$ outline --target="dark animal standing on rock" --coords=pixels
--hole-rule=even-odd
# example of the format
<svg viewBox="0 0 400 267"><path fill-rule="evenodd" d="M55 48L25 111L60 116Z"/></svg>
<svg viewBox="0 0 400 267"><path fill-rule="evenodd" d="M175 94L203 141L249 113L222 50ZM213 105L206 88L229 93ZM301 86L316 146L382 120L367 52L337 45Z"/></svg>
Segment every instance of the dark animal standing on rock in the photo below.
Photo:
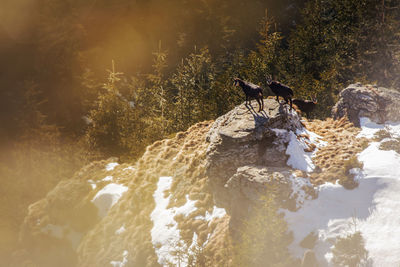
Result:
<svg viewBox="0 0 400 267"><path fill-rule="evenodd" d="M306 113L307 118L308 118L310 114L314 109L317 104L317 100L315 96L311 98L313 99L312 100L308 100L294 99L293 102L302 112Z"/></svg>
<svg viewBox="0 0 400 267"><path fill-rule="evenodd" d="M247 106L248 102L251 106L251 101L250 103L251 98L255 98L257 101L259 105L259 109L258 113L262 111L264 107L263 96L263 89L260 87L256 85L249 82L244 81L238 78L234 78L234 85L237 86L241 85L240 86L243 90L245 94L246 98L246 102L245 103Z"/></svg>
<svg viewBox="0 0 400 267"><path fill-rule="evenodd" d="M283 97L286 103L289 104L290 101L290 110L292 110L292 104L293 90L287 86L276 81L273 81L271 78L267 77L267 84L270 88L272 92L276 95L277 101L279 104L279 96Z"/></svg>

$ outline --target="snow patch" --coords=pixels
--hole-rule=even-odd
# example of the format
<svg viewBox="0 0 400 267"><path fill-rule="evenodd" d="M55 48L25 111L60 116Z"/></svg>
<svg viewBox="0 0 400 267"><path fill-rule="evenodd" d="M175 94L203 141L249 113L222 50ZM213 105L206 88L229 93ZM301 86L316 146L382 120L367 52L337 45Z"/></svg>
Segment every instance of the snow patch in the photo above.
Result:
<svg viewBox="0 0 400 267"><path fill-rule="evenodd" d="M125 225L124 225L119 228L119 229L115 231L115 234L119 235L125 232L126 230Z"/></svg>
<svg viewBox="0 0 400 267"><path fill-rule="evenodd" d="M107 181L105 182L109 181L112 181L113 180L113 176L107 176L100 181Z"/></svg>
<svg viewBox="0 0 400 267"><path fill-rule="evenodd" d="M285 129L275 128L270 129L278 136L284 135L288 133L289 132Z"/></svg>
<svg viewBox="0 0 400 267"><path fill-rule="evenodd" d="M177 223L173 218L177 215L183 215L186 217L198 209L195 205L197 201L190 200L188 195L186 195L186 203L180 207L175 207L167 209L171 195L164 197L164 192L170 189L172 184L173 178L164 176L159 178L156 189L153 195L156 205L150 216L153 223L153 227L151 230L152 243L155 249L158 259L158 264L165 266L169 264L175 265L179 264L176 258L169 253L173 252L177 247L185 247L180 238L180 230ZM205 220L209 222L216 218L220 218L226 215L225 209L214 206L212 213L206 212L205 216L197 216L195 219ZM192 244L187 248L189 255L195 247L199 246L197 242L197 233L193 234ZM188 266L187 258L180 262L180 266ZM208 242L209 235L204 244L199 245L203 246Z"/></svg>
<svg viewBox="0 0 400 267"><path fill-rule="evenodd" d="M400 203L400 155L393 151L379 150L380 142L372 142L367 148L358 155L358 159L364 164L363 170L353 169L352 173L357 173L358 187L352 190L348 190L337 184L327 183L317 187L318 198L313 200L305 200L301 208L296 212L285 211L285 218L291 231L294 235L294 241L289 248L294 256L302 257L305 249L298 245L311 232L317 233L318 237L314 250L322 266L329 265L332 258L331 249L334 245L338 237L353 233L357 230L361 232L365 240L365 246L375 266L400 266L400 212L398 208ZM400 128L398 123L379 125L366 118L360 118L362 130L358 136L371 137L381 129L388 129L393 137L400 134Z"/></svg>
<svg viewBox="0 0 400 267"><path fill-rule="evenodd" d="M292 193L290 197L291 198L297 197L296 198L296 209L300 208L307 199L312 199L312 197L304 191L303 187L312 187L312 185L309 180L309 179L301 177L297 177L294 175L292 175L291 178Z"/></svg>
<svg viewBox="0 0 400 267"><path fill-rule="evenodd" d="M97 185L96 186L96 182L94 182L94 181L90 179L89 181L88 179L88 183L91 185L92 189L92 190L96 189Z"/></svg>
<svg viewBox="0 0 400 267"><path fill-rule="evenodd" d="M380 130L384 129L385 127L386 126L377 124L366 117L361 117L360 119L360 123L361 131L357 136L357 138L365 137L367 138L371 138Z"/></svg>
<svg viewBox="0 0 400 267"><path fill-rule="evenodd" d="M85 125L89 125L93 123L93 120L87 116L81 116L82 120L87 124Z"/></svg>
<svg viewBox="0 0 400 267"><path fill-rule="evenodd" d="M107 171L111 171L114 170L115 167L119 165L119 163L113 162L114 163L109 163L106 165L106 169Z"/></svg>
<svg viewBox="0 0 400 267"><path fill-rule="evenodd" d="M192 200L189 199L189 195L186 195L186 202L183 206L179 207L170 208L173 209L175 214L182 214L186 217L191 213L197 209L195 206L196 201Z"/></svg>
<svg viewBox="0 0 400 267"><path fill-rule="evenodd" d="M123 171L130 170L130 171L134 171L136 169L132 166L131 166L124 168Z"/></svg>
<svg viewBox="0 0 400 267"><path fill-rule="evenodd" d="M120 261L111 261L110 264L114 267L122 267L126 266L127 262L128 264L128 258L127 260L128 254L129 254L127 250L124 250L122 255L123 259Z"/></svg>
<svg viewBox="0 0 400 267"><path fill-rule="evenodd" d="M98 213L101 218L102 218L107 215L108 211L110 210L113 205L115 205L122 196L128 189L128 187L123 185L112 183L111 183L107 185L96 194L92 201L98 209Z"/></svg>
<svg viewBox="0 0 400 267"><path fill-rule="evenodd" d="M221 218L225 216L226 214L226 210L223 208L219 208L215 206L214 205L212 213L208 213L210 212L206 211L205 216L203 216L200 215L195 217L195 219L200 220L204 220L208 222L209 225L211 221L217 218Z"/></svg>
<svg viewBox="0 0 400 267"><path fill-rule="evenodd" d="M322 141L322 137L316 134L305 129L300 130L296 130L296 134L290 130L289 135L290 140L286 150L286 154L289 155L289 160L288 158L287 164L293 168L309 172L313 171L315 167L312 160L312 157L315 156L317 149L312 152L306 152L303 150L309 148L307 142L311 145L311 143L316 145L316 147L320 147L326 145L326 142ZM309 137L309 143L308 140L305 136Z"/></svg>
<svg viewBox="0 0 400 267"><path fill-rule="evenodd" d="M170 253L176 246L180 244L180 231L177 226L178 226L177 222L174 220L174 216L181 214L187 216L198 208L195 207L196 201L190 200L188 195L186 195L186 203L180 207L175 207L168 209L167 208L171 196L164 197L164 191L169 190L173 181L172 177L160 177L157 184L157 188L153 195L156 204L155 208L151 214L151 219L153 222L153 227L151 231L152 242L158 257L158 263L162 265L166 265L170 263L177 264L177 261ZM181 262L181 266L186 266L187 262Z"/></svg>

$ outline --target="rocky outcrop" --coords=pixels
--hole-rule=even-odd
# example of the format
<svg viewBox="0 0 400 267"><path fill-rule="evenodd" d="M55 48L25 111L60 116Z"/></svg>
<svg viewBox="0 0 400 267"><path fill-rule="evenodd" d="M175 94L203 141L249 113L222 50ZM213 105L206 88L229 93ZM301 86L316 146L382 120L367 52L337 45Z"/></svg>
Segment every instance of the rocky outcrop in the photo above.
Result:
<svg viewBox="0 0 400 267"><path fill-rule="evenodd" d="M232 229L240 229L241 224L249 218L252 213L252 209L265 200L265 197L272 193L277 197L276 201L280 207L288 209L292 211L296 209L296 197L293 191L291 172L288 168L279 167L244 166L237 169L237 171L228 181L225 186L228 192L229 197L224 206L231 218L230 225Z"/></svg>
<svg viewBox="0 0 400 267"><path fill-rule="evenodd" d="M239 167L236 173L232 176L226 184L232 201L230 206L235 206L238 199L243 199L247 201L254 202L260 201L260 196L265 194L269 191L279 191L279 201L285 206L290 207L286 204L293 192L290 179L291 172L287 168L273 167L243 166L245 167Z"/></svg>
<svg viewBox="0 0 400 267"><path fill-rule="evenodd" d="M286 153L291 131L295 132L303 127L299 116L294 110L290 111L287 105L279 104L275 99L266 99L265 103L266 111L258 113L242 104L216 120L207 135L207 140L210 144L207 151L207 173L214 191L214 200L218 206L224 207L231 217L230 230L240 229L241 222L250 216L252 208L257 206L262 199L273 190L276 194L278 205L283 208L296 209L296 200L292 197L293 193L291 181L291 169L287 165L288 156Z"/></svg>
<svg viewBox="0 0 400 267"><path fill-rule="evenodd" d="M302 127L298 114L294 111L289 111L287 105L278 104L274 99L267 99L265 102L265 112L257 113L252 109L247 107L243 104L238 106L226 114L220 117L215 121L208 134L207 140L210 144L207 151L207 173L213 184L224 185L232 175L236 173L237 168L247 165L255 165L281 167L286 166L287 156L285 153L288 140L288 136L283 133L287 130L294 131Z"/></svg>
<svg viewBox="0 0 400 267"><path fill-rule="evenodd" d="M376 86L374 85L367 85L365 86L360 83L350 85L339 94L339 100L332 109L332 116L336 119L347 116L349 120L359 127L359 117L368 117L373 121L377 123L383 123L386 121L398 121L400 118L400 110L398 106L400 102L400 92L394 90Z"/></svg>

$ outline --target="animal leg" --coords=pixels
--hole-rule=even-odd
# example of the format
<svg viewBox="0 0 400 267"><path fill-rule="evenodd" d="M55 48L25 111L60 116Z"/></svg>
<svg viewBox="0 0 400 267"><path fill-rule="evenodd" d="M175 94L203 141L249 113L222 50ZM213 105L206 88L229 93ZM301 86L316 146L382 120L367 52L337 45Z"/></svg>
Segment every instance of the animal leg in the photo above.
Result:
<svg viewBox="0 0 400 267"><path fill-rule="evenodd" d="M288 100L285 96L284 99L284 100L287 105L288 105Z"/></svg>
<svg viewBox="0 0 400 267"><path fill-rule="evenodd" d="M245 105L248 105L248 96L246 95Z"/></svg>
<svg viewBox="0 0 400 267"><path fill-rule="evenodd" d="M263 95L261 91L258 96L257 101L259 104L260 108L259 112L263 110L264 106L263 97Z"/></svg>
<svg viewBox="0 0 400 267"><path fill-rule="evenodd" d="M259 106L259 111L257 112L261 112L262 108L261 107L261 103L259 98L256 98L256 100Z"/></svg>
<svg viewBox="0 0 400 267"><path fill-rule="evenodd" d="M264 108L263 96L261 96L261 100L262 106L261 110L265 109Z"/></svg>
<svg viewBox="0 0 400 267"><path fill-rule="evenodd" d="M285 97L284 100L286 104L289 104L288 98Z"/></svg>
<svg viewBox="0 0 400 267"><path fill-rule="evenodd" d="M277 94L276 99L279 104L279 96Z"/></svg>
<svg viewBox="0 0 400 267"><path fill-rule="evenodd" d="M289 98L290 104L290 110L292 110L292 102L293 102L291 98Z"/></svg>

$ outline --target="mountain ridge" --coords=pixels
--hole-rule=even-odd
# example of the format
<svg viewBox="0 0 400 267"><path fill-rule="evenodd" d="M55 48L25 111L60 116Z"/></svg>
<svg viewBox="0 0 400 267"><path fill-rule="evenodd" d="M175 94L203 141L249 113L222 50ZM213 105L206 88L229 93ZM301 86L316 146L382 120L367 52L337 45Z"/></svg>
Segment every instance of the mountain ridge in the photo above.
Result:
<svg viewBox="0 0 400 267"><path fill-rule="evenodd" d="M319 185L330 182L357 187L357 176L348 171L354 167L351 159L366 148L368 142L365 137L357 138L361 131L345 116L340 119L305 121L295 112L271 99L266 99L266 112L259 114L243 104L214 121L198 123L184 132L177 133L173 138L156 142L147 148L142 158L133 164L117 164L116 159L94 162L83 168L71 179L60 182L45 198L31 205L21 230L21 242L25 247L15 255L22 255L18 261L33 262L45 267L62 261L65 266L154 266L181 263L189 266L200 249L205 256L205 263L213 265L233 264L227 256L234 252L233 240L240 236L241 230L262 197L269 193L271 188L277 188L279 207L296 213L306 203L318 199ZM366 115L365 105L348 105L375 93L370 88L355 84L342 91L352 91L351 102L343 96L335 108L336 114ZM171 240L172 244L158 242L152 233L156 224L161 226L157 233L177 228L164 240ZM153 214L158 206L161 213L168 211L174 217L166 220L167 224L156 220ZM386 107L394 112L385 117L395 119L397 115L396 101L391 101L392 105ZM122 191L101 191L111 184L121 185ZM341 111L349 107L361 107L346 113ZM157 193L162 181L170 183ZM103 217L97 212L101 207L106 211ZM386 89L376 89L387 95Z"/></svg>

